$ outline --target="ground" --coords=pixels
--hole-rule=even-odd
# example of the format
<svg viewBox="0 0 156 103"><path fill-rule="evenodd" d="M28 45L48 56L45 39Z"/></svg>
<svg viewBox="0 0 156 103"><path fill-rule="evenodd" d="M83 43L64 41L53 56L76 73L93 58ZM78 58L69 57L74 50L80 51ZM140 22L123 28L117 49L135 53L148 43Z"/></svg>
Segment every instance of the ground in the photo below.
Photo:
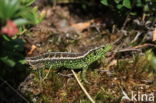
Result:
<svg viewBox="0 0 156 103"><path fill-rule="evenodd" d="M144 71L144 69L148 63L145 51L146 46L141 45L141 51L132 50L132 48L126 51L116 52L115 51L121 50L124 48L135 46L133 42L137 31L133 30L127 31L126 27L122 28L118 28L115 24L116 21L113 19L113 15L111 11L102 11L102 10L97 13L91 9L87 9L91 11L87 13L76 6L70 5L57 5L55 6L41 7L40 13L45 13L45 18L41 23L36 26L30 28L25 35L20 36L26 42L25 49L27 58L33 56L46 52L54 51L58 51L65 52L63 51L74 52L83 52L92 48L105 44L110 44L116 42L116 44L113 44L113 49L107 54L105 59L98 60L97 62L92 64L87 72L87 79L91 84L82 83L88 92L94 100L98 103L128 103L124 101L123 92L130 96L132 91L136 93L140 92L143 93L156 93L156 88L151 81L153 80L152 74ZM71 70L65 69L67 70L60 69L62 70L52 70L46 80L41 81L37 71L32 71L20 85L19 89L31 102L36 103L88 103L90 102L84 93L81 89L73 76L73 75L66 76L60 75L60 73L65 75L72 74ZM41 72L45 75L48 71L48 68L46 68ZM80 79L80 71L75 71ZM34 67L27 66L30 70ZM75 10L74 14L72 11Z"/></svg>

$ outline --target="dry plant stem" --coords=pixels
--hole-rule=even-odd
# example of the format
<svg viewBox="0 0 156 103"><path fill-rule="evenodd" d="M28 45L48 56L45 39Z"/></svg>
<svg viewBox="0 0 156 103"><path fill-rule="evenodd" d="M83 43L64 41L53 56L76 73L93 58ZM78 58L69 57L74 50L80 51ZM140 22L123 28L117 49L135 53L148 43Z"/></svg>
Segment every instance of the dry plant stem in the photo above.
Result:
<svg viewBox="0 0 156 103"><path fill-rule="evenodd" d="M123 49L120 50L114 52L116 53L124 52L135 51L140 51L140 49L130 48L127 48Z"/></svg>
<svg viewBox="0 0 156 103"><path fill-rule="evenodd" d="M70 77L74 75L72 74L67 74L57 73L61 76L70 78Z"/></svg>
<svg viewBox="0 0 156 103"><path fill-rule="evenodd" d="M93 99L86 90L85 88L80 81L77 76L75 72L73 71L75 70L71 70L76 80L83 91L87 97L91 102L91 103L95 103L95 101Z"/></svg>
<svg viewBox="0 0 156 103"><path fill-rule="evenodd" d="M156 45L154 44L147 43L145 44L138 45L134 47L130 47L118 50L119 51L112 51L115 53L123 52L136 51L141 51L141 49L148 47L156 47Z"/></svg>
<svg viewBox="0 0 156 103"><path fill-rule="evenodd" d="M121 29L122 30L124 30L126 25L127 25L127 24L129 20L129 16L128 14L125 20Z"/></svg>
<svg viewBox="0 0 156 103"><path fill-rule="evenodd" d="M141 32L137 32L136 36L135 37L132 41L131 43L132 43L136 42L141 34Z"/></svg>

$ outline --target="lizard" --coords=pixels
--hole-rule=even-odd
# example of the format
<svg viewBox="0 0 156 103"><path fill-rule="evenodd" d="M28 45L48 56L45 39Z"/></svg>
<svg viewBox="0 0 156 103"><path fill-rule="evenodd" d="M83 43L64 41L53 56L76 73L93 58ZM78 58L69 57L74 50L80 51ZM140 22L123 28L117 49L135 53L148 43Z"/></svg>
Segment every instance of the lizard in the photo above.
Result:
<svg viewBox="0 0 156 103"><path fill-rule="evenodd" d="M83 53L79 53L65 52L50 52L42 54L38 56L32 57L26 57L26 63L28 63L32 65L42 64L46 67L44 68L55 69L63 67L74 70L77 69L82 69L82 78L84 81L84 82L88 83L88 82L85 78L86 72L88 68L89 65L101 58L105 56L105 54L111 50L112 46L110 44L106 44L108 45L105 45L91 49Z"/></svg>

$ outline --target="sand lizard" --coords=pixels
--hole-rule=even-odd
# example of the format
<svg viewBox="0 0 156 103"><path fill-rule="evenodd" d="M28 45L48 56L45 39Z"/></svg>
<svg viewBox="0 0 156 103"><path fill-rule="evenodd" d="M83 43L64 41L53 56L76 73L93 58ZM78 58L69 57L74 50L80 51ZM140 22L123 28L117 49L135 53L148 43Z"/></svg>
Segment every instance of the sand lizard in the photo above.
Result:
<svg viewBox="0 0 156 103"><path fill-rule="evenodd" d="M45 67L45 68L56 69L62 67L64 67L70 69L82 69L83 73L82 71L82 76L85 77L86 71L87 70L89 65L101 58L104 57L107 52L111 50L112 46L109 44L102 46L94 48L95 49L91 49L83 53L78 53L62 52L51 52L43 54L38 56L32 57L28 57L26 58L26 62L31 64L33 65L42 63ZM84 77L83 79L85 80Z"/></svg>

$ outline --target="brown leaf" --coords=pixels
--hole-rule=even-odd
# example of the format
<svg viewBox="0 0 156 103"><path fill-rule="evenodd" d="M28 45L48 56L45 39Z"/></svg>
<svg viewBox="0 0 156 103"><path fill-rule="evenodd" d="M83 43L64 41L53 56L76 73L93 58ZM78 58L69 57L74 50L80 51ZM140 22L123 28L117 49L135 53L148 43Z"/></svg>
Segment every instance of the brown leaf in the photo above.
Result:
<svg viewBox="0 0 156 103"><path fill-rule="evenodd" d="M34 45L32 45L30 51L26 54L31 55L33 52L37 47Z"/></svg>
<svg viewBox="0 0 156 103"><path fill-rule="evenodd" d="M89 27L93 21L94 20L90 20L90 21L78 23L76 24L72 24L71 27L78 31L80 31L80 32Z"/></svg>

